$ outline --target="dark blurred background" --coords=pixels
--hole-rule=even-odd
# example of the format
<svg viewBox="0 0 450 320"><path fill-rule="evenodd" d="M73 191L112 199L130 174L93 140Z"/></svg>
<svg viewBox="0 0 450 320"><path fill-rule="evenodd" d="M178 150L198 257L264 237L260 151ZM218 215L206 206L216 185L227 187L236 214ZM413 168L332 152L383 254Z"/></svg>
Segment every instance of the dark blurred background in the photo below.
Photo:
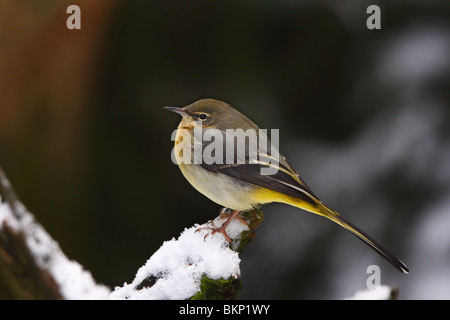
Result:
<svg viewBox="0 0 450 320"><path fill-rule="evenodd" d="M342 1L203 1L35 0L0 1L0 163L25 205L59 243L66 254L92 272L97 281L113 287L133 280L136 271L160 245L196 223L203 223L216 216L221 208L194 190L171 161L171 134L179 122L178 116L164 111L163 106L183 106L205 97L225 100L263 127L280 129L281 150L323 202L334 208L397 254L412 269L410 276L399 273L351 235L329 221L285 205L271 204L263 208L266 218L255 239L241 254L242 299L342 299L366 288L367 266L374 264L381 266L381 283L400 287L399 299L450 299L450 1L381 1L346 0ZM73 3L81 7L81 30L66 29L67 7ZM366 28L367 6L374 4L381 8L381 31ZM10 297L0 282L0 298Z"/></svg>

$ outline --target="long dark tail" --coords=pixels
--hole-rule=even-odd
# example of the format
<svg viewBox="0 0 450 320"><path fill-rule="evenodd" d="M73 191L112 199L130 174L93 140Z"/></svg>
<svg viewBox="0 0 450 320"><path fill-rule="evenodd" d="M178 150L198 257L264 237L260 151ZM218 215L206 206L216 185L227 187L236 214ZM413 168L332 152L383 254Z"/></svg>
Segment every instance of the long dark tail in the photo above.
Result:
<svg viewBox="0 0 450 320"><path fill-rule="evenodd" d="M398 270L403 273L409 273L409 270L405 264L391 253L380 245L376 240L341 216L341 215L334 211L328 208L324 204L319 203L319 208L320 214L326 217L345 228L371 248L386 260Z"/></svg>
<svg viewBox="0 0 450 320"><path fill-rule="evenodd" d="M325 217L345 228L371 248L390 263L398 270L403 273L409 273L409 270L403 262L381 246L378 242L366 233L345 219L338 213L327 207L314 197L311 198L315 204L291 197L285 197L282 202L290 204L297 207L311 212Z"/></svg>
<svg viewBox="0 0 450 320"><path fill-rule="evenodd" d="M345 219L341 216L338 216L337 220L340 222L335 221L338 223L362 241L376 252L386 260L398 270L401 272L408 274L410 272L407 266L399 259L379 244L376 240L371 237L366 233Z"/></svg>

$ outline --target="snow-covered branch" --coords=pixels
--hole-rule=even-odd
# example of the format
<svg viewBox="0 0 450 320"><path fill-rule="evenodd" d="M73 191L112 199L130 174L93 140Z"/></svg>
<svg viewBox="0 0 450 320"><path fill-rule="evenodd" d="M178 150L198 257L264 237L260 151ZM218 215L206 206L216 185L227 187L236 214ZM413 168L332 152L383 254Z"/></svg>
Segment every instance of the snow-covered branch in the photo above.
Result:
<svg viewBox="0 0 450 320"><path fill-rule="evenodd" d="M18 199L0 166L0 267L3 272L0 273L1 279L17 298L26 299L103 299L108 297L110 289L103 285L97 284L89 272L85 270L80 264L67 258L58 245Z"/></svg>
<svg viewBox="0 0 450 320"><path fill-rule="evenodd" d="M381 285L371 289L362 290L357 292L351 297L346 300L396 300L398 295L398 288L384 285Z"/></svg>
<svg viewBox="0 0 450 320"><path fill-rule="evenodd" d="M117 288L113 291L106 286L96 283L90 272L85 270L80 264L66 257L58 245L18 199L0 166L0 278L17 298L24 299L203 299L231 299L236 297L240 290L239 252L255 236L255 230L263 220L263 213L257 210L242 214L231 222L226 231L232 242L227 242L221 233L211 234L207 227L219 226L226 221L227 213L223 212L215 220L203 225L197 225L185 230L177 240L173 239L164 243L158 251L139 269L133 282Z"/></svg>
<svg viewBox="0 0 450 320"><path fill-rule="evenodd" d="M241 214L228 225L226 231L231 241L227 241L222 233L211 233L210 228L219 227L227 220L230 212L224 211L215 219L202 225L198 225L185 229L178 238L167 241L158 249L138 271L133 281L113 290L106 286L96 282L89 271L85 270L79 263L69 259L62 251L59 246L18 199L0 166L0 279L17 299L208 299L235 299L240 291L240 252L255 236L257 228L264 219L263 212L256 210ZM358 293L350 299L395 299L397 290L389 287L383 286L376 289Z"/></svg>
<svg viewBox="0 0 450 320"><path fill-rule="evenodd" d="M256 210L251 212L242 214L232 221L227 228L227 234L231 239L231 243L227 242L222 234L210 234L209 226L220 226L228 219L228 214L222 214L208 224L202 225L197 225L185 230L178 239L165 242L156 253L154 253L144 266L139 269L132 283L116 288L110 297L116 299L234 299L240 291L240 263L239 252L253 237L256 229L263 219L262 211Z"/></svg>

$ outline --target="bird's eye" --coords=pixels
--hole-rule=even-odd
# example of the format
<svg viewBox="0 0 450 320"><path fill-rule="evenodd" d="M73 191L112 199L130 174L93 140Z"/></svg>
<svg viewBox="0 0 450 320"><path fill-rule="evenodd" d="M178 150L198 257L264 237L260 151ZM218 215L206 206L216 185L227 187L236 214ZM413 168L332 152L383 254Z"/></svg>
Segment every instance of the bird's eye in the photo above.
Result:
<svg viewBox="0 0 450 320"><path fill-rule="evenodd" d="M199 118L202 120L206 120L207 119L207 115L205 113L201 113L200 115L199 113Z"/></svg>

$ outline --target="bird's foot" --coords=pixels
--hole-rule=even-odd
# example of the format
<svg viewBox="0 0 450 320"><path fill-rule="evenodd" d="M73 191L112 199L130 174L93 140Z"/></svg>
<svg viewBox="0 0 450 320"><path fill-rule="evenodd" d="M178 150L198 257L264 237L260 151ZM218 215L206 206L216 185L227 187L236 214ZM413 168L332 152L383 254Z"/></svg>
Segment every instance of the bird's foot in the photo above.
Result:
<svg viewBox="0 0 450 320"><path fill-rule="evenodd" d="M219 227L203 227L199 228L194 232L202 231L200 230L208 229L212 231L210 233L205 235L204 240L210 234L214 234L218 232L222 234L225 238L225 239L229 244L232 240L231 239L226 232L226 229L231 221L237 217L237 215L241 212L236 210L231 215L224 212L221 212L219 217L222 219L223 218L227 218L227 220Z"/></svg>
<svg viewBox="0 0 450 320"><path fill-rule="evenodd" d="M210 234L213 235L216 233L220 233L224 236L226 241L229 243L231 242L231 239L226 232L226 227L228 227L223 225L220 227L201 227L195 230L197 231L194 232L198 232L202 230L210 230L211 232L205 235L204 239L206 239Z"/></svg>

